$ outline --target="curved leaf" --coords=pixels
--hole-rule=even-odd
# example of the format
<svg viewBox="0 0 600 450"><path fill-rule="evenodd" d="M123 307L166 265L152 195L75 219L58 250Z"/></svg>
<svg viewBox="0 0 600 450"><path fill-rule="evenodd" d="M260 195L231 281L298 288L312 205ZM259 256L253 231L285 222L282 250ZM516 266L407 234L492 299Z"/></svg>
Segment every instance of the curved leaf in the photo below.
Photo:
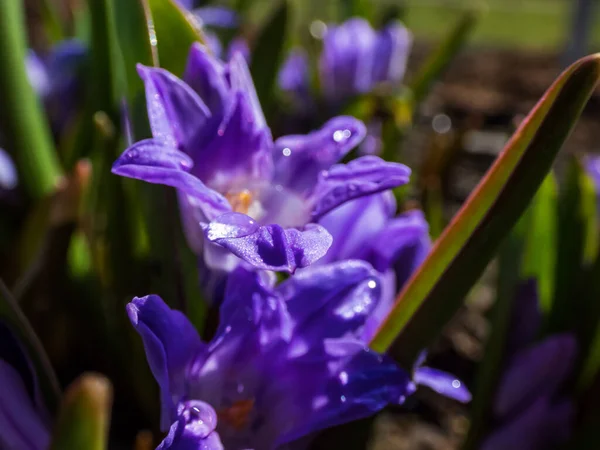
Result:
<svg viewBox="0 0 600 450"><path fill-rule="evenodd" d="M46 404L52 412L57 410L60 400L61 391L56 376L45 351L39 339L15 300L5 284L0 279L0 319L11 325L11 329L16 333L18 338L26 347L34 367L39 380Z"/></svg>
<svg viewBox="0 0 600 450"><path fill-rule="evenodd" d="M578 61L561 74L522 123L496 161L435 244L429 256L400 293L395 306L371 342L371 348L385 353L396 340L401 343L394 354L405 367L410 366L422 348L426 347L461 306L465 296L526 208L550 169L554 159L582 111L600 77L600 53Z"/></svg>

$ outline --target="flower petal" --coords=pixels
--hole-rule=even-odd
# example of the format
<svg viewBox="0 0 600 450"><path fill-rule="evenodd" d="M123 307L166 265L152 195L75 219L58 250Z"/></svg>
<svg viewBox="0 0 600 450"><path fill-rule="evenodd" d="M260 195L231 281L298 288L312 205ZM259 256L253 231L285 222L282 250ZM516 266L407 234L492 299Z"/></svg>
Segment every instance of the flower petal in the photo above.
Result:
<svg viewBox="0 0 600 450"><path fill-rule="evenodd" d="M418 210L413 210L404 213L389 222L374 241L373 255L370 261L378 271L384 272L392 267L396 270L399 289L405 283L419 265L423 262L431 247L431 240L429 236L429 227L422 212Z"/></svg>
<svg viewBox="0 0 600 450"><path fill-rule="evenodd" d="M396 187L407 183L410 175L410 169L402 164L386 162L379 157L371 156L364 156L348 163L333 166L330 170L321 173L320 178L312 198L314 205L312 212L313 219L317 220L322 216L336 207L350 200Z"/></svg>
<svg viewBox="0 0 600 450"><path fill-rule="evenodd" d="M327 254L318 262L321 264L349 259L362 259L372 263L371 256L373 247L377 246L377 237L384 229L396 211L396 202L390 190L382 193L363 197L345 203L320 218L319 223L327 229L333 236L333 243ZM376 269L383 272L381 265Z"/></svg>
<svg viewBox="0 0 600 450"><path fill-rule="evenodd" d="M495 431L482 443L481 450L528 450L542 448L547 448L542 445L547 442L547 434L556 432L552 427L555 423L553 408L548 398L541 397L523 411L519 411L515 414L511 414L507 419L507 423ZM568 423L563 423L561 427L568 427ZM556 437L560 437L564 433L558 432ZM554 440L552 447L560 443Z"/></svg>
<svg viewBox="0 0 600 450"><path fill-rule="evenodd" d="M174 187L191 199L195 206L201 209L209 220L230 210L230 206L225 198L213 190L208 188L196 177L188 173L191 168L191 160L187 155L173 148L153 139L138 142L126 150L113 165L112 172L119 175L142 180L151 183L168 185Z"/></svg>
<svg viewBox="0 0 600 450"><path fill-rule="evenodd" d="M273 156L275 167L274 183L279 184L286 188L306 195L310 194L315 187L321 171L328 169L342 158L364 138L366 131L364 124L359 120L349 116L339 116L330 120L320 129L306 135L292 135L284 136L276 140L274 145Z"/></svg>
<svg viewBox="0 0 600 450"><path fill-rule="evenodd" d="M367 92L372 86L372 73L375 55L374 47L377 41L375 32L366 20L361 18L353 18L336 27L331 27L327 30L323 42L323 50L319 61L320 73L325 95L332 99L337 99L363 92Z"/></svg>
<svg viewBox="0 0 600 450"><path fill-rule="evenodd" d="M241 92L246 98L249 103L251 114L251 119L257 128L267 129L267 123L258 98L246 60L244 58L243 51L234 51L229 62L229 75L232 92Z"/></svg>
<svg viewBox="0 0 600 450"><path fill-rule="evenodd" d="M375 53L372 78L375 83L388 81L394 83L399 83L403 78L406 68L409 52L412 42L412 37L408 29L399 22L395 22L388 25L379 32L377 38L377 42L374 48Z"/></svg>
<svg viewBox="0 0 600 450"><path fill-rule="evenodd" d="M226 213L205 227L205 234L208 240L224 247L243 260L257 268L271 270L293 272L298 268L304 267L321 258L326 252L332 241L331 236L323 227L313 224L309 224L302 230L292 228L284 229L277 224L261 226L249 217L239 213Z"/></svg>
<svg viewBox="0 0 600 450"><path fill-rule="evenodd" d="M321 345L325 338L339 338L350 332L358 335L362 326L379 301L381 293L379 274L367 263L357 260L349 260L323 266L315 266L301 271L280 285L276 290L285 301L296 330L308 348ZM324 328L323 323L328 324Z"/></svg>
<svg viewBox="0 0 600 450"><path fill-rule="evenodd" d="M47 448L50 440L50 425L44 422L34 404L18 372L11 365L0 359L0 447L9 449L40 450Z"/></svg>
<svg viewBox="0 0 600 450"><path fill-rule="evenodd" d="M0 190L12 190L17 186L18 182L18 174L15 166L12 159L6 151L0 148Z"/></svg>
<svg viewBox="0 0 600 450"><path fill-rule="evenodd" d="M282 65L278 75L278 84L280 89L284 91L293 93L302 96L308 96L310 87L310 70L308 56L303 49L299 48L291 51Z"/></svg>
<svg viewBox="0 0 600 450"><path fill-rule="evenodd" d="M179 405L177 419L171 426L168 434L163 441L157 448L157 450L224 450L218 434L214 431L217 424L217 415L213 408L206 403L199 401L189 401Z"/></svg>
<svg viewBox="0 0 600 450"><path fill-rule="evenodd" d="M149 120L154 138L168 146L181 149L187 153L191 141L199 129L203 129L211 115L207 107L197 94L183 81L164 69L148 67L138 64L138 71L144 83L145 87Z"/></svg>
<svg viewBox="0 0 600 450"><path fill-rule="evenodd" d="M215 126L219 124L225 115L230 103L230 97L229 88L226 77L226 71L225 67L221 61L210 54L202 44L198 43L194 43L191 48L188 56L187 65L182 79L190 86L206 105L212 116L216 122Z"/></svg>
<svg viewBox="0 0 600 450"><path fill-rule="evenodd" d="M193 10L194 14L202 21L202 25L210 27L227 28L236 28L239 23L239 18L237 13L233 10L229 8L217 6L204 6Z"/></svg>
<svg viewBox="0 0 600 450"><path fill-rule="evenodd" d="M161 426L164 431L168 428L175 418L175 403L185 393L186 375L186 370L192 359L204 349L205 345L201 340L196 330L183 313L169 308L160 297L153 295L140 298L136 297L127 306L127 311L130 321L142 338L144 345L149 366L160 387L161 393Z"/></svg>
<svg viewBox="0 0 600 450"><path fill-rule="evenodd" d="M291 395L290 404L277 404L278 409L274 411L270 418L273 423L269 425L281 433L276 444L281 445L323 429L370 416L390 404L401 404L409 391L410 382L408 374L404 371L390 358L376 353L367 348L364 343L347 339L331 339L326 342L328 365L335 368L328 374L316 373L321 380L310 383L310 377L318 366L310 361L291 361L297 373L306 375L301 379L296 380L295 386L302 387L294 389L293 380L287 385ZM301 370L302 364L306 365L305 371Z"/></svg>
<svg viewBox="0 0 600 450"><path fill-rule="evenodd" d="M537 344L519 352L511 361L508 369L503 376L498 389L494 406L494 413L499 417L505 417L537 398L544 396L551 397L569 375L572 370L577 351L577 343L575 337L568 333L564 333L551 336Z"/></svg>
<svg viewBox="0 0 600 450"><path fill-rule="evenodd" d="M234 95L234 104L230 114L225 117L212 137L204 146L195 146L198 150L196 156L198 162L193 169L194 174L212 188L220 192L226 192L240 190L251 184L252 180L270 180L272 175L271 141L269 128L258 128L253 120L251 108L245 96L239 92Z"/></svg>
<svg viewBox="0 0 600 450"><path fill-rule="evenodd" d="M413 381L418 385L426 386L440 394L458 401L464 403L470 402L472 397L470 392L462 382L454 376L446 372L436 369L428 367L418 367L413 376Z"/></svg>

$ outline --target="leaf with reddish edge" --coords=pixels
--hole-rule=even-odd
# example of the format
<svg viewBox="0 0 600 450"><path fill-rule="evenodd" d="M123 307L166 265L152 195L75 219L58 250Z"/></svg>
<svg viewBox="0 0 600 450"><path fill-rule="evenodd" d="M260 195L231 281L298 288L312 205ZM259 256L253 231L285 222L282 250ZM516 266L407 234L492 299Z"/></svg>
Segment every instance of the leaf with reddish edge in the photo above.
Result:
<svg viewBox="0 0 600 450"><path fill-rule="evenodd" d="M464 298L526 208L550 169L554 159L582 111L600 78L600 53L579 60L562 73L522 123L488 172L437 241L428 257L401 291L394 307L370 343L372 349L379 352L390 351L404 367L410 367L421 350L427 347L462 304Z"/></svg>

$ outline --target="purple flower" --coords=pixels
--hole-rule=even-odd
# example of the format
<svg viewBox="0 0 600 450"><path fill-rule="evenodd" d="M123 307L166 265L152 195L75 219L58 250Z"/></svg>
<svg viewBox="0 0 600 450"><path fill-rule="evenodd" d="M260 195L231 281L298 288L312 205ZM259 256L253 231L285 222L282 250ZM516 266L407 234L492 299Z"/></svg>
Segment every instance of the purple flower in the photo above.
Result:
<svg viewBox="0 0 600 450"><path fill-rule="evenodd" d="M40 387L32 363L28 357L25 349L6 324L0 322L0 448L27 450L44 450L49 446L51 425L49 415L43 403Z"/></svg>
<svg viewBox="0 0 600 450"><path fill-rule="evenodd" d="M318 430L371 415L390 403L400 403L416 389L408 374L387 357L369 350L360 336L367 320L382 295L379 274L363 261L347 261L342 263L304 270L276 287L269 272L252 272L240 267L230 275L225 300L221 307L220 326L215 338L208 344L201 341L193 327L181 313L169 309L158 296L137 297L127 307L130 319L143 339L149 364L161 388L163 430L175 422L180 429L186 425L180 414L189 402L203 401L216 410L219 421L217 430L228 450L252 448L259 450L280 448L297 439L310 436Z"/></svg>
<svg viewBox="0 0 600 450"><path fill-rule="evenodd" d="M40 98L44 101L55 128L61 128L73 115L80 102L79 91L81 87L79 74L87 57L87 49L80 41L73 39L60 42L46 55L40 57L34 51L30 51L26 60L26 67L29 80Z"/></svg>
<svg viewBox="0 0 600 450"><path fill-rule="evenodd" d="M281 90L288 93L293 98L294 102L304 109L308 109L312 105L310 97L310 71L308 55L303 49L293 49L290 53L282 65L278 74L278 85Z"/></svg>
<svg viewBox="0 0 600 450"><path fill-rule="evenodd" d="M510 338L508 343L507 368L501 376L492 410L495 425L481 446L481 450L499 450L509 448L516 450L541 450L552 448L568 439L575 412L573 402L561 394L560 389L569 377L574 366L577 350L576 338L570 333L555 334L534 343L536 329L540 323L536 284L534 280L529 280L520 286L514 309L512 330L517 335Z"/></svg>
<svg viewBox="0 0 600 450"><path fill-rule="evenodd" d="M11 158L6 151L0 148L0 193L14 189L18 183L18 176L16 168Z"/></svg>
<svg viewBox="0 0 600 450"><path fill-rule="evenodd" d="M349 200L385 190L407 182L411 170L400 164L388 163L376 157L363 157L345 165L336 163L364 138L364 125L352 117L338 117L329 121L319 130L307 135L285 136L273 142L254 89L246 63L238 52L227 65L209 55L201 45L194 45L191 51L183 82L165 70L140 66L139 71L146 87L149 117L154 138L135 143L114 163L113 173L175 187L178 192L183 221L191 247L213 268L231 270L242 259L261 269L292 271L310 264L323 256L331 244L331 235L316 223L321 216Z"/></svg>
<svg viewBox="0 0 600 450"><path fill-rule="evenodd" d="M236 28L239 24L239 19L237 13L231 9L225 7L215 6L206 6L204 7L198 8L193 11L200 21L203 26L221 28ZM190 5L188 9L192 7L194 5Z"/></svg>
<svg viewBox="0 0 600 450"><path fill-rule="evenodd" d="M395 218L396 202L391 191L381 193L360 198L347 203L335 209L320 219L319 224L325 227L333 237L333 243L328 252L318 263L327 263L349 259L360 259L368 262L381 273L383 290L382 299L367 322L364 339L368 342L392 307L398 290L403 286L413 272L427 256L431 246L431 242L428 232L428 225L421 211L415 210L406 212Z"/></svg>
<svg viewBox="0 0 600 450"><path fill-rule="evenodd" d="M340 25L329 27L324 37L323 48L319 62L321 82L325 96L332 100L339 100L349 96L368 92L377 84L382 82L399 83L403 78L410 46L412 41L410 33L401 23L395 22L378 31L373 30L367 21L361 18L353 18Z"/></svg>

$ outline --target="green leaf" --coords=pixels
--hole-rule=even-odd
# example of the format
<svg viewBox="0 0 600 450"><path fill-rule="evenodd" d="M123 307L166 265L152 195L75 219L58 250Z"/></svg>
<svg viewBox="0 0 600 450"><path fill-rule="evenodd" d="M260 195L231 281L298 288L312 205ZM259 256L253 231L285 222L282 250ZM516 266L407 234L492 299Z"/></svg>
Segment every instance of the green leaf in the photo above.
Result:
<svg viewBox="0 0 600 450"><path fill-rule="evenodd" d="M39 339L15 300L1 279L0 282L0 320L7 323L18 338L25 345L29 357L34 365L35 371L38 377L47 407L53 412L58 409L61 394L58 382L56 376L45 351Z"/></svg>
<svg viewBox="0 0 600 450"><path fill-rule="evenodd" d="M482 15L483 10L479 8L477 9L467 10L455 26L441 44L427 60L414 76L409 86L413 93L413 101L415 105L419 105L426 97L434 83L444 72L455 57L463 48Z"/></svg>
<svg viewBox="0 0 600 450"><path fill-rule="evenodd" d="M278 72L283 59L285 46L289 15L288 0L281 0L279 7L275 12L268 23L263 28L257 39L252 56L252 61L250 69L258 97L266 116L269 117L272 109Z"/></svg>
<svg viewBox="0 0 600 450"><path fill-rule="evenodd" d="M521 220L509 236L499 252L498 260L499 266L497 285L497 296L490 315L490 325L491 333L487 340L482 360L479 364L476 375L470 414L471 422L468 435L462 450L478 449L481 438L486 434L490 416L491 409L500 375L498 368L503 366L508 332L511 325L511 320L516 291L520 278L521 267L517 262L522 258L526 221Z"/></svg>
<svg viewBox="0 0 600 450"><path fill-rule="evenodd" d="M144 0L132 0L125 2L118 2L115 6L116 23L119 45L124 63L128 99L130 104L143 92L143 83L137 72L136 64L140 63L149 66L159 66L155 32L148 3Z"/></svg>
<svg viewBox="0 0 600 450"><path fill-rule="evenodd" d="M558 209L558 242L557 249L554 296L552 308L547 326L547 332L558 332L570 330L577 326L582 309L586 310L585 300L580 294L585 271L593 264L597 245L597 223L595 207L596 195L593 183L577 159L570 158L565 186L560 195ZM580 303L580 307L574 307Z"/></svg>
<svg viewBox="0 0 600 450"><path fill-rule="evenodd" d="M600 53L578 61L563 72L521 124L496 161L435 244L430 254L401 292L393 309L372 340L371 347L378 352L386 352L397 339L399 343L394 354L405 367L409 367L422 349L427 347L462 304L464 297L480 275L506 236L524 211L549 171L555 157L580 115L600 77Z"/></svg>
<svg viewBox="0 0 600 450"><path fill-rule="evenodd" d="M534 198L527 212L526 218L528 223L525 241L525 249L523 257L523 264L522 275L524 279L535 278L537 282L541 310L544 315L548 315L552 307L554 291L556 263L557 256L555 252L557 241L557 225L556 221L558 189L554 175L550 173L543 182Z"/></svg>
<svg viewBox="0 0 600 450"><path fill-rule="evenodd" d="M2 104L0 111L0 131L7 139L7 149L14 157L25 189L31 198L37 200L53 192L63 173L53 144L51 133L39 100L28 79L25 66L27 42L25 32L26 28L22 1L0 1L0 97Z"/></svg>
<svg viewBox="0 0 600 450"><path fill-rule="evenodd" d="M112 400L112 387L107 378L97 374L85 374L80 377L67 389L61 408L60 414L51 441L50 450L71 450L75 449L98 450L103 450L107 448L109 423Z"/></svg>
<svg viewBox="0 0 600 450"><path fill-rule="evenodd" d="M191 45L196 42L206 43L200 25L192 14L181 9L174 0L144 0L149 7L151 19L148 24L150 31L154 28L160 66L178 76L183 74Z"/></svg>

